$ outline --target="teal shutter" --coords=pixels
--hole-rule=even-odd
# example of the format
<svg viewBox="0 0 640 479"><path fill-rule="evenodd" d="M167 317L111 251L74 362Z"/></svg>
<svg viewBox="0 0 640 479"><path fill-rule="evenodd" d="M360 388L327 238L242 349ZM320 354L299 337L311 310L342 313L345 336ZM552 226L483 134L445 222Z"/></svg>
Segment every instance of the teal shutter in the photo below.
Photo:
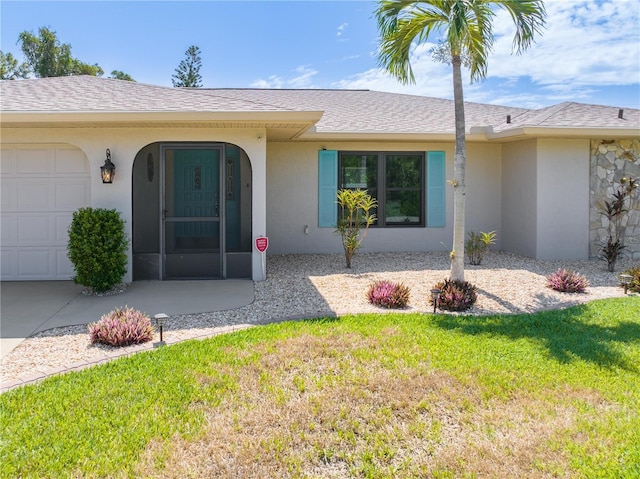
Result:
<svg viewBox="0 0 640 479"><path fill-rule="evenodd" d="M320 150L318 157L318 176L319 180L318 185L318 227L336 227L337 223L337 205L336 205L338 185L338 155L337 151L331 150Z"/></svg>
<svg viewBox="0 0 640 479"><path fill-rule="evenodd" d="M444 227L446 222L445 203L445 186L446 168L445 153L441 151L432 151L427 153L427 227Z"/></svg>

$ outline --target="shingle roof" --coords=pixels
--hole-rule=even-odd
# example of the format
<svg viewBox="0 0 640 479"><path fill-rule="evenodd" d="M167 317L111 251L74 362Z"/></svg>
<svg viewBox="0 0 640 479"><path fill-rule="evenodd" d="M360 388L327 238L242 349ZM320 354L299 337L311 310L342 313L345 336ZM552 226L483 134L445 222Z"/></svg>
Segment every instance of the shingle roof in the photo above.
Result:
<svg viewBox="0 0 640 479"><path fill-rule="evenodd" d="M198 89L172 88L91 76L68 76L50 78L0 81L0 109L4 111L25 112L190 112L217 111L280 111L285 109L279 106L260 104L259 102L233 98L220 97L214 93L204 95L198 94Z"/></svg>
<svg viewBox="0 0 640 479"><path fill-rule="evenodd" d="M301 110L325 111L315 128L319 132L388 133L455 133L454 105L452 100L418 96L365 90L290 90L274 89L270 90L246 89L205 90L200 91L203 95L212 94L264 103L280 105L288 109ZM526 113L525 109L473 103L466 103L465 110L467 127L497 124L505 118L507 114L516 115Z"/></svg>
<svg viewBox="0 0 640 479"><path fill-rule="evenodd" d="M622 119L619 116L621 108L610 106L594 105L571 102L567 102L536 110L530 110L511 118L511 124L507 124L506 120L494 126L495 132L516 127L531 127L598 128L640 128L640 109L622 108Z"/></svg>
<svg viewBox="0 0 640 479"><path fill-rule="evenodd" d="M0 81L0 110L4 113L41 113L98 112L155 113L244 112L292 112L323 111L322 117L316 124L316 133L362 133L453 134L455 129L453 100L365 90L198 89L171 88L89 76L66 77L5 81ZM563 103L538 110L474 103L465 103L466 128L491 126L496 133L526 127L553 128L601 128L626 129L640 128L640 110L624 108L623 119L618 118L618 108L576 103ZM507 123L507 115L511 116L511 123Z"/></svg>

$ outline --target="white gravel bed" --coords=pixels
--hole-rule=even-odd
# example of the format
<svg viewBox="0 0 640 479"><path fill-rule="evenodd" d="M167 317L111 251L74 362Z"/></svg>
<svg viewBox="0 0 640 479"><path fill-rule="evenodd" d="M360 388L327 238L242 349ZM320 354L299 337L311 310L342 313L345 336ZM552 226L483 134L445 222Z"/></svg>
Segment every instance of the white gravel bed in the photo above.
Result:
<svg viewBox="0 0 640 479"><path fill-rule="evenodd" d="M388 311L369 304L366 298L366 290L373 281L383 279L403 283L411 289L410 305L405 312L432 312L429 302L431 286L449 276L449 262L447 253L359 253L353 258L351 270L345 269L344 255L268 255L266 281L255 283L255 300L252 304L233 310L171 317L163 335L168 342L211 335L224 326L265 323L280 320ZM524 313L561 308L598 299L623 295L623 290L618 286L617 275L620 271L631 267L631 262L620 260L615 273L609 273L604 261L541 261L501 252L491 252L480 266L465 265L465 279L478 287L478 302L466 315ZM86 326L72 326L44 331L27 339L1 361L2 381L10 381L84 362L92 363L109 356L116 348L90 344ZM586 276L590 285L585 294L560 293L545 287L545 277L559 268L572 269Z"/></svg>

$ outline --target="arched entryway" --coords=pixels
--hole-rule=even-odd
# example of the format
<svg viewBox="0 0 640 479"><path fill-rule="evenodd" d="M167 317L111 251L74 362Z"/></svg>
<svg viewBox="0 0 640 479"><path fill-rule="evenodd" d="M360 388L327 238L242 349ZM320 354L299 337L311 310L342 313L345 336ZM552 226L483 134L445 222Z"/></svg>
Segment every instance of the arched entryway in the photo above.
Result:
<svg viewBox="0 0 640 479"><path fill-rule="evenodd" d="M242 148L228 143L177 143L164 142L150 144L138 152L134 161L132 183L133 280L163 279L206 279L251 278L252 235L251 231L252 217L251 206L252 178L249 158Z"/></svg>

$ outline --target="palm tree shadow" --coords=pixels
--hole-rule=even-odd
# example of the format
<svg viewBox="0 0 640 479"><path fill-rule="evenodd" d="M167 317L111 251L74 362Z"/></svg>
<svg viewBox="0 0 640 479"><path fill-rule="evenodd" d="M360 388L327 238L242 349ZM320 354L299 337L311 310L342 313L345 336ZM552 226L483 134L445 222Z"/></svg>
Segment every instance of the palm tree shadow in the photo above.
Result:
<svg viewBox="0 0 640 479"><path fill-rule="evenodd" d="M544 346L552 357L562 363L569 363L578 359L608 368L619 368L633 372L640 372L638 366L629 360L618 345L637 341L640 336L640 323L629 321L613 323L610 327L588 321L593 315L593 310L587 305L579 305L567 309L541 312L536 314L505 315L480 317L442 315L434 319L436 326L443 329L459 331L469 335L499 335L513 340L528 339L533 340Z"/></svg>

